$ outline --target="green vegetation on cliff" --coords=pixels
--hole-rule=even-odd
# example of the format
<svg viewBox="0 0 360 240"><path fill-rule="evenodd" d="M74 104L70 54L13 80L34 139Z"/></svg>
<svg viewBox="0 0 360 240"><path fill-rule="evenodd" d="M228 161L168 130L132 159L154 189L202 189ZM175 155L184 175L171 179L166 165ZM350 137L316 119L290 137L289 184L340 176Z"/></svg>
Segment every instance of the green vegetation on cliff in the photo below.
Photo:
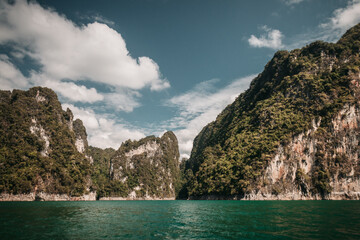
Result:
<svg viewBox="0 0 360 240"><path fill-rule="evenodd" d="M85 155L77 151L75 144L76 138L76 133L69 129L73 118L71 110L63 111L55 93L51 90L46 88L36 87L26 91L14 90L13 92L0 90L0 192L15 194L26 193L41 191L48 193L57 193L77 196L85 193L91 169L90 164Z"/></svg>
<svg viewBox="0 0 360 240"><path fill-rule="evenodd" d="M90 146L88 149L88 154L92 157L93 161L93 168L92 179L93 183L92 190L96 191L98 197L106 196L108 192L113 191L111 190L116 188L110 178L110 165L111 157L117 152L112 148L101 149L99 148Z"/></svg>
<svg viewBox="0 0 360 240"><path fill-rule="evenodd" d="M179 154L176 136L171 132L167 132L160 139L152 136L136 141L129 140L122 144L118 151L111 148L104 149L88 146L86 129L80 119L73 120L73 114L69 109L63 111L55 93L47 88L36 87L26 91L17 90L11 91L0 91L0 193L17 194L37 193L42 192L52 194L66 194L72 196L79 196L91 191L96 191L98 198L102 197L117 196L126 197L136 190L137 197L149 196L154 197L174 197L174 185L179 174L178 163ZM126 154L135 151L130 157Z"/></svg>
<svg viewBox="0 0 360 240"><path fill-rule="evenodd" d="M179 197L211 195L242 195L257 189L262 184L259 180L270 160L280 145L286 145L294 136L311 128L313 120L317 121L321 118L321 124L316 133L319 138L323 137L324 141L317 147L326 149L326 133L330 131L330 122L345 104L358 104L359 90L354 79L359 81L360 65L360 25L357 25L346 33L337 43L315 42L301 49L296 49L290 52L286 51L279 51L265 67L264 71L253 80L248 90L243 93L219 115L215 121L207 125L194 140L194 144L190 159L185 164L184 171L186 182ZM314 188L310 190L314 193L328 194L331 190L329 183L331 167L336 166L335 160L322 154L319 150L316 159L316 163L311 181ZM306 179L297 173L298 180Z"/></svg>
<svg viewBox="0 0 360 240"><path fill-rule="evenodd" d="M132 192L136 194L136 198L154 197L157 198L166 198L175 197L175 188L179 174L179 170L178 161L179 157L178 142L176 136L171 132L166 132L161 138L152 136L147 137L137 141L133 141L129 140L123 143L111 158L110 167L110 179L108 187L101 191L99 197L128 197Z"/></svg>

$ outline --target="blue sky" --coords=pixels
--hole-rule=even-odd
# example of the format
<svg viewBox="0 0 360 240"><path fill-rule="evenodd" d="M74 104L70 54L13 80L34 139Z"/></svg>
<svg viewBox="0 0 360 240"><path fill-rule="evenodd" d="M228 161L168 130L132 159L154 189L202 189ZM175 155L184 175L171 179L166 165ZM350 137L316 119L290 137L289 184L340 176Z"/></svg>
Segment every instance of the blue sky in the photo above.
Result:
<svg viewBox="0 0 360 240"><path fill-rule="evenodd" d="M263 68L277 50L298 48L316 40L335 41L348 29L360 21L360 0L289 0L257 1L179 0L69 1L17 1L11 4L0 0L0 89L27 89L33 86L44 86L55 89L64 108L70 107L76 117L82 119L87 129L89 142L92 146L118 148L123 140L138 139L147 135L160 135L167 130L172 130L177 135L182 156L187 158L190 153L193 139L206 124L214 120L224 107L249 86L250 82Z"/></svg>

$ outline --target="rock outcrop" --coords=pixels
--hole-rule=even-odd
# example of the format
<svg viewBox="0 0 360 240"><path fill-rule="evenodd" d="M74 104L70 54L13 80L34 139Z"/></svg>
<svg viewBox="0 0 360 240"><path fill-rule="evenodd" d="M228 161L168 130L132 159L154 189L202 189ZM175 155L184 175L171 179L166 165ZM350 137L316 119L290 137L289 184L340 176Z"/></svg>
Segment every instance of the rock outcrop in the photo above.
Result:
<svg viewBox="0 0 360 240"><path fill-rule="evenodd" d="M26 91L17 90L9 91L0 91L0 121L1 125L0 132L0 201L19 200L95 200L95 193L90 192L91 181L90 177L91 169L90 158L85 155L88 147L86 137L86 131L80 119L73 121L73 114L69 109L63 111L55 93L47 88L36 87Z"/></svg>
<svg viewBox="0 0 360 240"><path fill-rule="evenodd" d="M284 146L280 145L275 156L271 160L266 170L262 181L268 184L261 188L255 195L249 198L263 199L319 199L323 198L328 199L360 199L359 142L360 144L360 107L346 104L331 121L329 132L319 134L317 131L321 124L321 117L317 122L313 121L313 127L306 132L298 135L293 138L290 143ZM328 181L319 182L311 181L315 174L319 175L324 174L328 175ZM325 192L319 192L316 194L312 194L312 188L316 184L322 184ZM324 167L325 171L319 170L317 162L322 160L328 164Z"/></svg>
<svg viewBox="0 0 360 240"><path fill-rule="evenodd" d="M252 81L249 89L242 94L219 115L215 121L206 126L196 138L190 159L185 163L185 177L187 181L182 190L182 197L193 199L248 199L253 200L324 199L360 199L360 71L360 24L351 29L336 43L315 42L301 49L296 49L290 52L280 50L267 65L262 73Z"/></svg>
<svg viewBox="0 0 360 240"><path fill-rule="evenodd" d="M136 141L129 140L122 144L121 146L111 158L110 169L110 177L112 186L110 191L101 193L100 200L129 200L142 199L146 200L175 199L175 182L179 174L179 167L178 162L179 158L178 143L176 136L171 132L166 132L161 138L152 136Z"/></svg>

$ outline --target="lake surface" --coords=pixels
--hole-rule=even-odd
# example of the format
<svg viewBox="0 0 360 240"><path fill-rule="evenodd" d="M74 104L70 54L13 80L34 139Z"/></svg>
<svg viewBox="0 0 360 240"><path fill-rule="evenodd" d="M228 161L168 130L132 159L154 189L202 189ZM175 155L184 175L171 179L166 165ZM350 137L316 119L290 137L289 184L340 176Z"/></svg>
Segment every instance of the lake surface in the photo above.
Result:
<svg viewBox="0 0 360 240"><path fill-rule="evenodd" d="M360 239L360 201L97 201L95 202L0 202L0 239Z"/></svg>

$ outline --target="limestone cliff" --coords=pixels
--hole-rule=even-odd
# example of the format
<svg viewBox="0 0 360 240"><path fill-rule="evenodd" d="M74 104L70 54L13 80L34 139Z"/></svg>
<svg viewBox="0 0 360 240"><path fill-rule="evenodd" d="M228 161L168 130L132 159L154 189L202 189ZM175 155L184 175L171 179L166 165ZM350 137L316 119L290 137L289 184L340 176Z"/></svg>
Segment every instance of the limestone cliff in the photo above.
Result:
<svg viewBox="0 0 360 240"><path fill-rule="evenodd" d="M9 91L0 91L0 121L1 125L0 132L0 200L17 200L21 199L42 200L95 200L95 194L90 192L91 181L90 176L91 171L90 158L85 155L87 148L86 131L80 120L73 121L73 114L69 109L63 111L55 93L47 88L36 87L26 91L17 90Z"/></svg>
<svg viewBox="0 0 360 240"><path fill-rule="evenodd" d="M171 132L166 132L161 138L152 136L136 141L129 140L122 144L110 160L110 177L112 185L111 191L105 192L100 196L100 200L140 199L175 199L175 192L174 185L179 173L178 161L179 157L178 144L176 136Z"/></svg>
<svg viewBox="0 0 360 240"><path fill-rule="evenodd" d="M360 200L360 170L359 159L360 129L360 110L359 106L349 105L345 105L332 121L331 126L331 132L319 134L317 131L321 123L321 118L316 122L314 119L312 128L305 133L294 136L288 144L279 146L274 157L270 159L264 175L259 178L257 189L243 195L229 196L205 196L199 198L208 199L215 199L219 198L228 199L263 200L300 200L323 199L331 199L335 200L350 199ZM327 161L326 171L319 170L319 157L329 160ZM319 184L324 185L319 189L327 189L327 192L314 192L314 190ZM320 175L328 175L325 182L322 176L318 177ZM323 134L327 134L325 142ZM317 178L321 180L316 182Z"/></svg>
<svg viewBox="0 0 360 240"><path fill-rule="evenodd" d="M121 145L118 152L111 148L103 149L88 146L86 130L81 120L75 119L70 109L63 111L55 93L49 88L35 87L27 91L15 90L11 91L0 91L0 191L0 201L32 201L36 200L53 201L68 201L106 199L174 199L174 183L179 174L178 160L179 156L177 139L172 132L167 132L160 138L148 137L139 141L128 141Z"/></svg>
<svg viewBox="0 0 360 240"><path fill-rule="evenodd" d="M360 199L360 128L360 24L351 29L336 43L315 42L301 49L296 49L290 52L284 51L277 52L261 74L252 81L249 89L242 94L219 115L216 120L205 127L195 139L190 159L185 164L185 175L186 183L182 190L182 197L200 199Z"/></svg>

